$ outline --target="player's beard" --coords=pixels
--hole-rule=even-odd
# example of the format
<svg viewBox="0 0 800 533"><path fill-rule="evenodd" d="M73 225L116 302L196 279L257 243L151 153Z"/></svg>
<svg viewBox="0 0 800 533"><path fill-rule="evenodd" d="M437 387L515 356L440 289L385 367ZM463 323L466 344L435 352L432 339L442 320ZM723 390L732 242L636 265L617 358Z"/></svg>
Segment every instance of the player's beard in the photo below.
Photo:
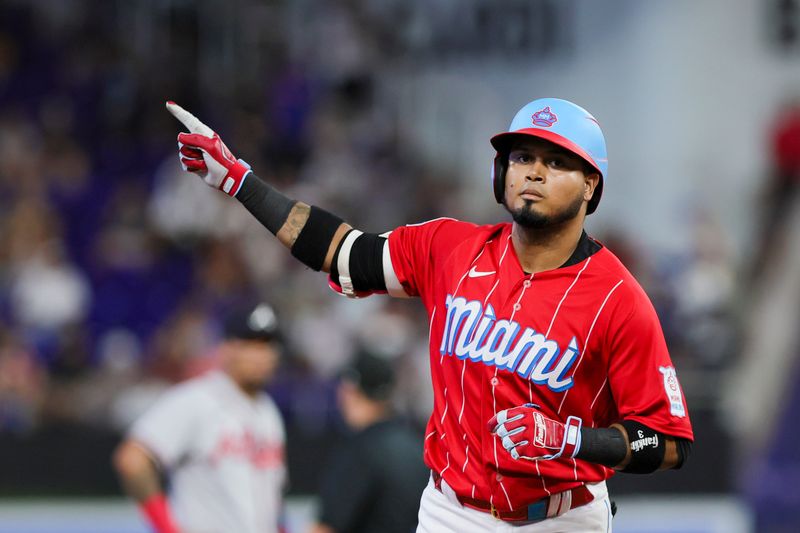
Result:
<svg viewBox="0 0 800 533"><path fill-rule="evenodd" d="M548 215L540 213L536 208L536 203L531 200L525 200L523 206L516 209L511 209L505 201L505 206L515 223L525 228L532 229L542 229L559 225L575 218L579 213L584 201L582 194L578 194L572 202L560 210Z"/></svg>

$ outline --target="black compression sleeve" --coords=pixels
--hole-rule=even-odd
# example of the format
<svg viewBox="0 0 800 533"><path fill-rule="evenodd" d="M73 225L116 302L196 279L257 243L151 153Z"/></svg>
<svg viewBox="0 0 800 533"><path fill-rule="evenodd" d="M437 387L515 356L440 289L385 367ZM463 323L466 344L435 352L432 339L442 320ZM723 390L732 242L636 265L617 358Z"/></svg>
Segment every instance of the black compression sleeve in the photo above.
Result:
<svg viewBox="0 0 800 533"><path fill-rule="evenodd" d="M624 437L618 429L614 428L591 428L583 427L581 430L581 443L580 448L576 457L580 459L599 464L612 468L624 460L627 454L627 448Z"/></svg>
<svg viewBox="0 0 800 533"><path fill-rule="evenodd" d="M251 172L245 179L236 197L255 217L262 224L275 235L286 221L296 201L287 197Z"/></svg>
<svg viewBox="0 0 800 533"><path fill-rule="evenodd" d="M582 427L581 432L581 444L577 458L612 468L618 465L627 455L627 447L622 433L617 428L590 428ZM649 473L655 471L660 465L663 458L663 449L656 453L648 451L642 453L642 447L632 447L632 456L631 463L622 471L629 473ZM673 468L677 469L681 468L692 452L692 442L687 439L675 437L675 441L678 457L678 462ZM647 436L664 442L664 435L654 431L641 424L633 423L637 426L626 427L630 434L638 438L637 430L642 429L648 432ZM651 445L650 448L658 449L660 447ZM629 420L623 423L630 425Z"/></svg>

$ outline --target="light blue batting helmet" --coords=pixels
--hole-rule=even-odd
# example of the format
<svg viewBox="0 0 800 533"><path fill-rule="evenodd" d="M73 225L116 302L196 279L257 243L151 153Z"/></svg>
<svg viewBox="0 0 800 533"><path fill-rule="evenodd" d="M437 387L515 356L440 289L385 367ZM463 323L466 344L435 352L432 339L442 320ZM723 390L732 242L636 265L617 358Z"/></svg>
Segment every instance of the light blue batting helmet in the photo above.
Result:
<svg viewBox="0 0 800 533"><path fill-rule="evenodd" d="M599 172L601 179L587 207L587 214L593 213L599 203L607 173L608 163L605 139L598 122L588 111L573 103L562 99L552 98L540 98L529 103L519 110L512 121L508 131L496 135L491 138L491 143L497 152L494 163L493 174L493 186L495 197L498 203L503 203L508 155L514 138L523 135L538 137L554 143L578 155Z"/></svg>

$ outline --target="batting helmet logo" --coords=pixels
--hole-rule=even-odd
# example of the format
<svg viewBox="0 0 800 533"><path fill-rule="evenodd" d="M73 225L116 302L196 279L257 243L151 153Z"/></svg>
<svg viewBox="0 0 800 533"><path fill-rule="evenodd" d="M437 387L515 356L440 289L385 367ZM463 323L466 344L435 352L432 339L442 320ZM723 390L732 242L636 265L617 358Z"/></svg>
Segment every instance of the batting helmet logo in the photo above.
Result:
<svg viewBox="0 0 800 533"><path fill-rule="evenodd" d="M558 121L556 114L551 111L550 106L546 106L546 107L539 111L538 111L531 116L533 125L543 127L551 127L554 123Z"/></svg>
<svg viewBox="0 0 800 533"><path fill-rule="evenodd" d="M505 175L508 163L508 156L513 139L521 135L538 137L558 145L576 154L586 161L601 177L593 196L587 207L587 214L593 213L598 205L607 175L608 164L605 139L598 122L588 111L569 101L553 98L543 98L532 101L519 110L512 121L508 131L495 135L490 142L497 151L492 171L494 194L498 203L503 203L505 191Z"/></svg>

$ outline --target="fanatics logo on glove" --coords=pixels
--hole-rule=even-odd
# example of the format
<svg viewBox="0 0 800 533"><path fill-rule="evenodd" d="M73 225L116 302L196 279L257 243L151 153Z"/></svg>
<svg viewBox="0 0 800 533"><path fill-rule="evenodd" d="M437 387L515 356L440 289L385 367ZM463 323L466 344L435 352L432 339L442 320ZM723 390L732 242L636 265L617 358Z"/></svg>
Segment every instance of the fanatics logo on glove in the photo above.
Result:
<svg viewBox="0 0 800 533"><path fill-rule="evenodd" d="M561 457L574 458L580 450L582 420L574 416L567 417L566 424L549 418L534 404L527 404L523 406L507 409L499 412L487 422L487 428L501 440L503 446L514 459L541 460L551 460Z"/></svg>

